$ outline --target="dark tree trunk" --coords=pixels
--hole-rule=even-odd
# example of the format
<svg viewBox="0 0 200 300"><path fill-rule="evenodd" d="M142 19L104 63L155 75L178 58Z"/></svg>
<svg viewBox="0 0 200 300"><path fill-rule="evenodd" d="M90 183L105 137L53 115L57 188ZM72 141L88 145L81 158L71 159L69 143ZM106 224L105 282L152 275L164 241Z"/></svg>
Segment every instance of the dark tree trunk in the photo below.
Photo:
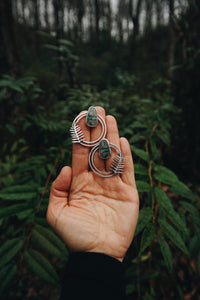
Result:
<svg viewBox="0 0 200 300"><path fill-rule="evenodd" d="M59 3L59 21L60 35L62 39L64 35L64 5L63 0L60 0Z"/></svg>
<svg viewBox="0 0 200 300"><path fill-rule="evenodd" d="M129 0L129 11L130 15L133 25L133 36L136 38L138 36L139 32L139 20L141 8L142 2L144 0L138 0L136 5L135 14L133 11L133 0Z"/></svg>
<svg viewBox="0 0 200 300"><path fill-rule="evenodd" d="M146 32L150 32L152 28L152 12L153 4L151 0L146 0L145 7L146 5L145 9L146 7L146 15L145 26L145 30Z"/></svg>
<svg viewBox="0 0 200 300"><path fill-rule="evenodd" d="M83 24L84 9L84 5L83 0L79 0L78 3L77 12L78 28L78 37L80 41L82 40L83 30L83 26L82 22Z"/></svg>
<svg viewBox="0 0 200 300"><path fill-rule="evenodd" d="M168 0L169 2L169 46L168 63L168 77L171 78L172 78L173 74L172 68L174 64L175 54L175 48L176 40L174 26L174 0Z"/></svg>
<svg viewBox="0 0 200 300"><path fill-rule="evenodd" d="M25 0L21 0L22 14L23 23L25 23L26 19L25 18Z"/></svg>
<svg viewBox="0 0 200 300"><path fill-rule="evenodd" d="M136 41L139 34L139 20L141 8L142 2L144 0L138 0L136 4L135 13L133 11L133 0L129 0L129 14L133 24L133 30L130 38L130 42L129 59L129 67L130 71L133 70L133 65L135 53L136 47Z"/></svg>
<svg viewBox="0 0 200 300"><path fill-rule="evenodd" d="M162 23L162 4L160 0L156 0L155 5L156 3L156 22L157 24L155 25L160 26Z"/></svg>
<svg viewBox="0 0 200 300"><path fill-rule="evenodd" d="M117 19L117 23L119 35L119 39L120 43L123 43L123 34L122 21L120 17L118 15Z"/></svg>
<svg viewBox="0 0 200 300"><path fill-rule="evenodd" d="M14 18L13 20L12 9L12 5L11 0L1 0L0 3L0 41L1 39L0 48L0 59L1 71L2 73L9 72L14 75L18 75L20 72L20 66L19 57L17 49L16 37L14 27L15 29Z"/></svg>
<svg viewBox="0 0 200 300"><path fill-rule="evenodd" d="M39 0L33 0L34 14L34 28L35 30L39 30L40 26L39 10Z"/></svg>
<svg viewBox="0 0 200 300"><path fill-rule="evenodd" d="M118 34L120 43L123 43L124 39L123 24L123 17L127 15L124 12L124 2L123 0L119 0L118 5L118 11L116 15L117 26L118 30ZM128 22L128 17L127 20Z"/></svg>
<svg viewBox="0 0 200 300"><path fill-rule="evenodd" d="M89 37L91 42L93 40L94 28L94 7L93 2L92 0L88 0L89 12Z"/></svg>
<svg viewBox="0 0 200 300"><path fill-rule="evenodd" d="M11 0L1 0L0 3L0 70L1 74L7 73L12 76L16 77L20 75L20 65L15 34L15 25L12 13L12 4ZM7 97L5 101L0 101L0 122L5 125L11 117L12 119L12 114L15 108L15 96L16 96L15 92L11 91Z"/></svg>
<svg viewBox="0 0 200 300"><path fill-rule="evenodd" d="M63 5L63 11L64 9L66 13L64 17L65 19L64 25L66 25L66 28L67 38L69 38L70 40L71 36L71 30L70 32L71 26L70 10L71 12L70 7L70 6L68 2L64 2Z"/></svg>
<svg viewBox="0 0 200 300"><path fill-rule="evenodd" d="M95 25L96 35L96 39L99 40L99 24L100 16L99 1L97 0L93 1L95 2Z"/></svg>
<svg viewBox="0 0 200 300"><path fill-rule="evenodd" d="M57 39L60 38L59 22L59 9L58 0L53 0L54 14L54 27L56 32L57 38Z"/></svg>
<svg viewBox="0 0 200 300"><path fill-rule="evenodd" d="M110 0L107 0L107 28L110 39L111 38L112 24L112 13Z"/></svg>
<svg viewBox="0 0 200 300"><path fill-rule="evenodd" d="M63 37L63 28L61 28L61 16L59 15L62 15L61 10L61 6L62 4L60 0L53 0L54 14L54 26L56 33L57 46L61 45L60 44L59 40ZM61 77L62 77L63 71L63 65L61 61L62 60L58 60L58 72L60 76ZM58 51L57 55L58 57L60 56L60 52Z"/></svg>
<svg viewBox="0 0 200 300"><path fill-rule="evenodd" d="M54 27L56 32L56 36L58 40L59 39L63 37L63 27L62 25L64 21L63 22L63 17L64 17L63 13L64 7L63 9L63 4L62 0L53 0L54 14Z"/></svg>
<svg viewBox="0 0 200 300"><path fill-rule="evenodd" d="M18 10L18 1L17 0L13 0L12 4L13 2L13 16L14 16L16 21L18 21L18 13L19 15Z"/></svg>
<svg viewBox="0 0 200 300"><path fill-rule="evenodd" d="M47 30L48 30L50 26L49 25L49 18L48 9L49 1L47 0L45 0L44 5L45 5L44 9L45 9L44 13L45 23Z"/></svg>

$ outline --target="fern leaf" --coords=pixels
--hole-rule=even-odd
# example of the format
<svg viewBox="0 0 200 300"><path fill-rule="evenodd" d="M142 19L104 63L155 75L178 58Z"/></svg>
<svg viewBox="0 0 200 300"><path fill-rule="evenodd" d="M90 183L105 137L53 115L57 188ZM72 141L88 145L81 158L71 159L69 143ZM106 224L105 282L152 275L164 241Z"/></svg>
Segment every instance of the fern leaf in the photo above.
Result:
<svg viewBox="0 0 200 300"><path fill-rule="evenodd" d="M180 188L186 187L178 178L175 173L164 166L158 165L157 165L153 167L154 171L153 178L165 184L166 184Z"/></svg>
<svg viewBox="0 0 200 300"><path fill-rule="evenodd" d="M23 210L29 209L30 207L30 205L26 203L25 204L23 203L24 204L19 204L11 205L4 207L1 208L0 213L0 218L3 218L8 217L12 215L14 215L21 212Z"/></svg>
<svg viewBox="0 0 200 300"><path fill-rule="evenodd" d="M7 287L12 280L15 275L17 271L17 267L14 263L14 265L12 264L10 264L5 267L1 269L0 276L0 296L3 295L4 292Z"/></svg>
<svg viewBox="0 0 200 300"><path fill-rule="evenodd" d="M193 194L187 186L183 184L184 186L185 187L181 186L180 187L180 183L179 181L179 186L177 187L178 186L174 186L170 187L169 191L173 193L183 197L190 200L195 201L196 201L197 197Z"/></svg>
<svg viewBox="0 0 200 300"><path fill-rule="evenodd" d="M58 285L59 279L59 278L54 268L46 258L37 251L32 249L28 249L24 254L24 258L29 269L40 278L48 282Z"/></svg>
<svg viewBox="0 0 200 300"><path fill-rule="evenodd" d="M196 207L192 204L188 202L184 201L180 201L180 204L193 216L195 216L200 219L200 215L199 212Z"/></svg>
<svg viewBox="0 0 200 300"><path fill-rule="evenodd" d="M160 232L158 236L158 241L160 246L161 252L163 256L165 264L165 265L167 268L169 273L171 274L173 271L173 259L172 254L170 248L168 244L164 238L164 237Z"/></svg>
<svg viewBox="0 0 200 300"><path fill-rule="evenodd" d="M153 175L153 178L163 183L170 185L174 188L178 189L182 189L183 191L190 192L189 188L182 182L180 181L174 172L163 166L157 165L155 165L153 169L155 171Z"/></svg>
<svg viewBox="0 0 200 300"><path fill-rule="evenodd" d="M197 255L197 254L200 250L200 240L198 236L196 235L195 234L191 240L190 239L189 247L189 251L191 258L192 258Z"/></svg>
<svg viewBox="0 0 200 300"><path fill-rule="evenodd" d="M22 211L17 214L19 220L23 220L28 218L32 219L31 218L33 219L34 218L34 214L33 211L34 213L33 209L29 209Z"/></svg>
<svg viewBox="0 0 200 300"><path fill-rule="evenodd" d="M45 232L44 230L43 235L41 231L38 231L38 227L41 227L39 226L38 226L33 230L32 235L32 240L34 245L40 249L42 249L44 250L53 256L54 256L61 259L61 260L66 261L68 256L68 255L67 251L66 251L62 253L60 249L58 248L57 243L58 245L57 239L59 240L59 244L62 243L58 238L56 239L57 238L50 240L48 238L48 231L46 236L44 233Z"/></svg>
<svg viewBox="0 0 200 300"><path fill-rule="evenodd" d="M140 164L134 164L134 170L135 174L146 175L148 175L148 169L142 165Z"/></svg>
<svg viewBox="0 0 200 300"><path fill-rule="evenodd" d="M176 174L171 170L164 166L159 165L155 165L153 169L154 169L154 171L158 173L162 173L166 175L168 177L170 177L174 180L179 180Z"/></svg>
<svg viewBox="0 0 200 300"><path fill-rule="evenodd" d="M63 252L63 254L67 255L68 253L67 249L65 245L59 237L53 232L49 229L39 225L36 225L36 230L46 237L47 239L56 245L61 252Z"/></svg>
<svg viewBox="0 0 200 300"><path fill-rule="evenodd" d="M181 219L179 215L174 209L170 199L165 192L161 189L157 187L155 187L154 191L159 204L159 207L161 207L166 217L168 217L170 220L177 228L178 229L184 233L187 238L189 236L189 232L187 227L183 220Z"/></svg>
<svg viewBox="0 0 200 300"><path fill-rule="evenodd" d="M14 245L12 241L10 241L6 242L1 248L0 250L2 253L1 257L0 258L0 267L4 266L6 264L16 256L17 254L21 249L24 243L22 240L18 240L17 243L15 238L15 242ZM7 251L4 250L6 249Z"/></svg>
<svg viewBox="0 0 200 300"><path fill-rule="evenodd" d="M144 251L151 243L154 237L156 230L155 225L151 223L150 223L144 230L142 235L139 254L140 256Z"/></svg>
<svg viewBox="0 0 200 300"><path fill-rule="evenodd" d="M148 223L152 220L153 216L153 210L149 207L145 207L140 210L139 215L138 221L135 233L135 236L139 234Z"/></svg>
<svg viewBox="0 0 200 300"><path fill-rule="evenodd" d="M163 142L165 144L168 146L170 145L170 137L168 132L164 131L160 132L162 131L158 132L158 130L156 134L157 134L157 135Z"/></svg>
<svg viewBox="0 0 200 300"><path fill-rule="evenodd" d="M153 140L150 140L151 150L152 156L156 159L160 159L161 155L158 148L157 147Z"/></svg>
<svg viewBox="0 0 200 300"><path fill-rule="evenodd" d="M150 184L144 181L137 180L136 183L137 188L138 192L149 192L151 188Z"/></svg>
<svg viewBox="0 0 200 300"><path fill-rule="evenodd" d="M36 192L32 192L18 193L4 193L0 192L0 198L4 199L5 200L19 201L20 200L29 200L34 198L37 197L37 193Z"/></svg>
<svg viewBox="0 0 200 300"><path fill-rule="evenodd" d="M46 220L46 218L42 217L35 217L35 222L40 225L43 226L47 226L48 224Z"/></svg>
<svg viewBox="0 0 200 300"><path fill-rule="evenodd" d="M15 244L21 240L18 238L13 238L13 239L6 241L2 246L1 244L0 251L0 256L1 256L11 248L14 247Z"/></svg>
<svg viewBox="0 0 200 300"><path fill-rule="evenodd" d="M178 248L184 253L189 256L189 253L187 248L186 247L184 242L178 232L169 224L163 219L158 219L158 222L161 228L162 228L163 234L171 240L177 247Z"/></svg>
<svg viewBox="0 0 200 300"><path fill-rule="evenodd" d="M133 148L135 149L133 150L136 155L147 162L151 161L150 160L149 154L145 152L146 151L139 149L137 149Z"/></svg>
<svg viewBox="0 0 200 300"><path fill-rule="evenodd" d="M16 185L8 186L2 189L0 193L16 193L20 192L18 193L30 192L34 192L36 188L36 187L32 182L31 186L30 184L24 185Z"/></svg>

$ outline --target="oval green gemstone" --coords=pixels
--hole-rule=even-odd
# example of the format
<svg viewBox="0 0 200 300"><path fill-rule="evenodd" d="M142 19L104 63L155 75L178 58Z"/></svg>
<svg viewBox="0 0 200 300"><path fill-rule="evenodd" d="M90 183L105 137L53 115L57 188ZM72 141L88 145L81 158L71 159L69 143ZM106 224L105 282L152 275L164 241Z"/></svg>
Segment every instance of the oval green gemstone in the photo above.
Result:
<svg viewBox="0 0 200 300"><path fill-rule="evenodd" d="M109 141L106 139L102 139L99 144L99 155L101 159L108 159L111 155L111 150L109 145Z"/></svg>
<svg viewBox="0 0 200 300"><path fill-rule="evenodd" d="M86 125L90 127L96 127L98 122L97 115L97 111L95 107L91 106L92 107L89 107L86 118Z"/></svg>

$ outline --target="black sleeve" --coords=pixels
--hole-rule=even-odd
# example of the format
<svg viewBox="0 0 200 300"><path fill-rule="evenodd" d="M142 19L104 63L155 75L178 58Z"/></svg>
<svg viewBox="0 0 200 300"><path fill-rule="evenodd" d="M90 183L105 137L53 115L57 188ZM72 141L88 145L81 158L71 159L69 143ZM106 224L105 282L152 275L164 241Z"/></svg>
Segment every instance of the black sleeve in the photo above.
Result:
<svg viewBox="0 0 200 300"><path fill-rule="evenodd" d="M84 299L91 300L125 300L125 277L123 265L120 261L112 257L99 253L80 252L78 253L71 253L66 269L65 275L63 279L62 289L61 296L60 300L80 300Z"/></svg>

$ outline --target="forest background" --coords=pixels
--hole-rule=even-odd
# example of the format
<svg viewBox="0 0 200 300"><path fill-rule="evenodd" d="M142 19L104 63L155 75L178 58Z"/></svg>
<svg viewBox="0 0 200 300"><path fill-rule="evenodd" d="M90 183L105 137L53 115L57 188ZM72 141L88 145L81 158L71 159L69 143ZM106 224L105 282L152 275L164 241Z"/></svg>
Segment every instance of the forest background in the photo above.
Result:
<svg viewBox="0 0 200 300"><path fill-rule="evenodd" d="M63 243L48 225L45 218L51 182L55 179L63 165L71 165L71 138L69 134L70 125L77 113L91 105L102 105L108 114L113 114L118 122L120 135L128 138L134 158L137 185L140 196L140 214L135 237L124 262L126 270L126 287L127 299L200 299L200 205L199 201L200 155L199 105L200 93L200 0L30 0L0 0L0 130L1 134L0 189L0 294L1 299L59 299L61 281L68 257L68 251Z"/></svg>

